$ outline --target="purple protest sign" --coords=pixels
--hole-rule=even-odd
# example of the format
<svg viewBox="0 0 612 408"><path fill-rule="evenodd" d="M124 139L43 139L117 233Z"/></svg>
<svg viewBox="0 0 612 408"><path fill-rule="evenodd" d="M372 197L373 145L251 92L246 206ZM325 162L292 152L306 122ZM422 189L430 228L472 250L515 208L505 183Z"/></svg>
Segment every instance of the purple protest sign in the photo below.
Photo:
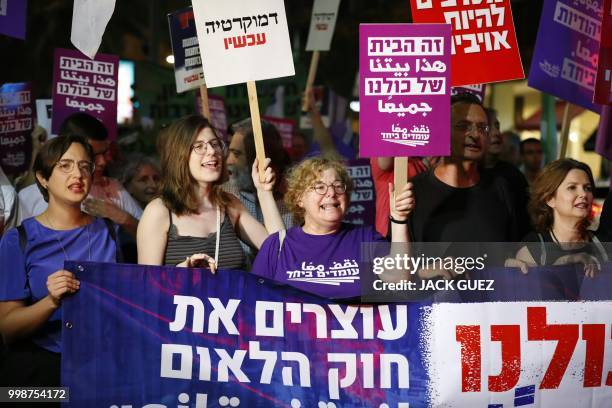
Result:
<svg viewBox="0 0 612 408"><path fill-rule="evenodd" d="M346 163L348 173L352 180L354 185L354 189L351 194L350 204L343 222L345 222L357 225L374 225L375 221L376 207L374 187L370 163L368 159L353 159Z"/></svg>
<svg viewBox="0 0 612 408"><path fill-rule="evenodd" d="M27 170L30 164L32 147L30 134L33 128L33 122L34 112L32 100L31 83L8 83L0 86L0 164L6 174L16 174Z"/></svg>
<svg viewBox="0 0 612 408"><path fill-rule="evenodd" d="M56 135L65 118L76 112L85 112L99 119L105 126L108 132L109 140L114 140L117 136L117 90L119 57L114 55L97 54L95 59L91 60L78 51L65 49L56 49L54 60L52 130Z"/></svg>
<svg viewBox="0 0 612 408"><path fill-rule="evenodd" d="M421 156L444 156L450 153L450 95L451 27L445 24L360 24L360 157Z"/></svg>
<svg viewBox="0 0 612 408"><path fill-rule="evenodd" d="M0 34L21 39L25 39L26 29L26 22L27 0L0 0Z"/></svg>
<svg viewBox="0 0 612 408"><path fill-rule="evenodd" d="M461 93L469 93L475 95L482 103L484 100L486 89L486 84L479 84L477 85L467 85L459 87L451 87L451 96L457 95Z"/></svg>
<svg viewBox="0 0 612 408"><path fill-rule="evenodd" d="M228 126L227 115L225 105L225 101L223 97L211 94L208 94L209 109L211 117L211 123L217 132L217 133L224 141L228 141L228 131L227 133ZM202 101L199 90L196 93L195 105L197 114L202 112Z"/></svg>
<svg viewBox="0 0 612 408"><path fill-rule="evenodd" d="M600 107L592 103L597 72L598 52L601 30L602 2L593 1L545 0L541 16L536 45L527 85L593 111L599 112Z"/></svg>

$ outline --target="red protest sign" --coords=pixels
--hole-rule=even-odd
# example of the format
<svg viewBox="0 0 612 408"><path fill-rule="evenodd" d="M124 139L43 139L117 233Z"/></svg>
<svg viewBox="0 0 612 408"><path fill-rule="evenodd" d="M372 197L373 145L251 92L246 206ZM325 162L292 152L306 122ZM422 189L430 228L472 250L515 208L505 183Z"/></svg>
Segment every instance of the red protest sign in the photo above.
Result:
<svg viewBox="0 0 612 408"><path fill-rule="evenodd" d="M452 54L451 86L458 86L523 79L524 77L513 21L510 0L410 0L414 23L447 23L452 25Z"/></svg>
<svg viewBox="0 0 612 408"><path fill-rule="evenodd" d="M594 102L601 104L612 105L612 0L604 0L601 35L598 64L597 76L595 85Z"/></svg>

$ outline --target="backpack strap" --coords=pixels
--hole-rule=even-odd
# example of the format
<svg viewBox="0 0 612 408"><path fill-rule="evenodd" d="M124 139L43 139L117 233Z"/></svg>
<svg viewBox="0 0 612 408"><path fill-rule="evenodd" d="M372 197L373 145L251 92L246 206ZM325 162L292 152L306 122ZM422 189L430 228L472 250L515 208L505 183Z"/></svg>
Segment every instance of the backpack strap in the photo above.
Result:
<svg viewBox="0 0 612 408"><path fill-rule="evenodd" d="M279 245L278 258L280 258L280 256L282 249L283 243L286 237L287 230L286 229L282 229L278 231L279 235Z"/></svg>
<svg viewBox="0 0 612 408"><path fill-rule="evenodd" d="M27 242L27 233L22 223L21 225L20 225L16 227L18 234L19 238L19 242L20 248L22 253L25 254L25 250Z"/></svg>
<svg viewBox="0 0 612 408"><path fill-rule="evenodd" d="M107 218L102 218L105 224L108 231L110 237L111 237L115 244L116 248L116 253L115 257L117 263L122 263L123 261L123 256L120 247L116 229L115 230L115 225L111 219Z"/></svg>

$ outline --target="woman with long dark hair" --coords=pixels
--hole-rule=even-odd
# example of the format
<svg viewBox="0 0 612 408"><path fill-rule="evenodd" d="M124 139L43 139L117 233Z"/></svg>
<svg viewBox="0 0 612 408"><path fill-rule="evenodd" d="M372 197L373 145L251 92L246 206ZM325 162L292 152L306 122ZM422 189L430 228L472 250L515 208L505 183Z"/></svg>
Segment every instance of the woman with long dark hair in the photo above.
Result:
<svg viewBox="0 0 612 408"><path fill-rule="evenodd" d="M150 202L146 208L138 228L138 260L140 264L185 266L186 267L209 266L213 271L217 268L238 269L244 267L245 257L238 238L258 249L269 234L284 227L273 197L274 175L267 158L264 179L260 182L257 170L257 161L253 164L252 175L264 217L265 227L255 220L236 197L223 191L220 185L227 180L226 152L227 148L206 119L200 116L194 115L177 120L164 131L161 151L162 177L159 197Z"/></svg>

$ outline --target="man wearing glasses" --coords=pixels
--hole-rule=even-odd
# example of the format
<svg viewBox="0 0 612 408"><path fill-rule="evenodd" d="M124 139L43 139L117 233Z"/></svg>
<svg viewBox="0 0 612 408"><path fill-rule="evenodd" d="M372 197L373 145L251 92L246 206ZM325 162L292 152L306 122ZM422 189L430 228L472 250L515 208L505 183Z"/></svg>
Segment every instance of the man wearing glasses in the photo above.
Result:
<svg viewBox="0 0 612 408"><path fill-rule="evenodd" d="M489 127L487 115L480 101L472 94L458 94L451 99L451 152L449 157L444 157L439 165L433 169L418 175L413 179L416 206L410 218L410 231L413 242L504 242L517 240L514 201L504 180L481 172L480 166L487 148Z"/></svg>

